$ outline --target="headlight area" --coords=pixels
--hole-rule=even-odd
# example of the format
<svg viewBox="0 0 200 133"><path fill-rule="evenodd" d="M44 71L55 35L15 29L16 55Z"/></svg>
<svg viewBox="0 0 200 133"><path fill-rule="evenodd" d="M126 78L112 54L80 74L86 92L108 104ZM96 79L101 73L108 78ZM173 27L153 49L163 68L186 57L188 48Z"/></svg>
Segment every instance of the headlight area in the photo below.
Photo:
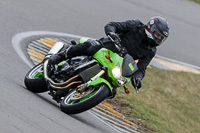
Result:
<svg viewBox="0 0 200 133"><path fill-rule="evenodd" d="M114 67L112 71L113 76L116 78L117 78L117 82L120 86L128 82L127 81L127 80L122 76L120 66L119 67L118 65Z"/></svg>
<svg viewBox="0 0 200 133"><path fill-rule="evenodd" d="M118 79L122 76L121 71L119 66L115 66L112 71L113 76Z"/></svg>

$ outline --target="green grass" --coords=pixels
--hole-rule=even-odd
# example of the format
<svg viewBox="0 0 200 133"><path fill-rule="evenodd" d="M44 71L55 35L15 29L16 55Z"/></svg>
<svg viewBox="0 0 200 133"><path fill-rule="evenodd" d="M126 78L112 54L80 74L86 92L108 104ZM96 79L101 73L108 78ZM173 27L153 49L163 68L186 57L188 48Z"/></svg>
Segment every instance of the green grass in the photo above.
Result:
<svg viewBox="0 0 200 133"><path fill-rule="evenodd" d="M134 118L140 119L144 126L153 131L161 133L200 133L200 75L189 73L184 72L168 71L162 70L155 68L149 68L146 73L146 77L143 80L143 86L141 90L140 88L139 94L136 94L131 85L131 84L127 87L132 91L128 95L124 93L123 89L119 88L118 93L114 99L115 103L119 103L120 109L125 111L126 116Z"/></svg>
<svg viewBox="0 0 200 133"><path fill-rule="evenodd" d="M200 3L200 0L191 0L197 3Z"/></svg>

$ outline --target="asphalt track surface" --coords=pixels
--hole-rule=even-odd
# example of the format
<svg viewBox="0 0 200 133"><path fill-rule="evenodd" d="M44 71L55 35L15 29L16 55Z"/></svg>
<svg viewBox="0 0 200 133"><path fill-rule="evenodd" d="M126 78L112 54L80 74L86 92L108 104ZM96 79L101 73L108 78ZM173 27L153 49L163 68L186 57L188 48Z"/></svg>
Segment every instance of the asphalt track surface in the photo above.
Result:
<svg viewBox="0 0 200 133"><path fill-rule="evenodd" d="M5 1L0 1L0 55L0 85L0 132L6 132L10 133L15 132L50 132L86 132L115 132L114 130L95 118L88 112L83 113L71 116L62 113L56 104L44 96L34 94L26 90L23 83L24 77L30 68L29 66L25 64L12 47L11 42L13 36L19 33L29 31L51 31L67 33L98 38L105 36L103 27L110 21L123 21L129 19L139 19L146 23L148 19L152 16L160 15L165 17L170 22L171 28L170 36L163 46L160 46L157 54L166 57L185 62L193 65L200 66L200 44L199 46L200 38L200 15L198 14L200 11L200 5L184 0L151 0L151 2L144 0L78 0L60 0L56 1L50 0L9 0Z"/></svg>

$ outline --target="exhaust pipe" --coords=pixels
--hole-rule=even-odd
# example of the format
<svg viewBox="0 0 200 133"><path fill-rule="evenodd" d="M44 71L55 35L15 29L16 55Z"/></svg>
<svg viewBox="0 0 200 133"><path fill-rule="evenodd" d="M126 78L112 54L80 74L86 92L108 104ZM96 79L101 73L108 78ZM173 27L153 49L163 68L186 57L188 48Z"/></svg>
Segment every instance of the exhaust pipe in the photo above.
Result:
<svg viewBox="0 0 200 133"><path fill-rule="evenodd" d="M66 86L62 87L55 86L50 83L51 88L58 90L63 90L67 89L71 86L75 84L81 84L83 82L81 81L74 81L72 82Z"/></svg>

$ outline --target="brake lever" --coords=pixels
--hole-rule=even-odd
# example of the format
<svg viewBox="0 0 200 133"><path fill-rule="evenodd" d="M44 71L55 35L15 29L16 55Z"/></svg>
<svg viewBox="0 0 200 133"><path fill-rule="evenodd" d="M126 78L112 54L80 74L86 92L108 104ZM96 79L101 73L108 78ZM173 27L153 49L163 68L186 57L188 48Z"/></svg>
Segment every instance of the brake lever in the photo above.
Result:
<svg viewBox="0 0 200 133"><path fill-rule="evenodd" d="M109 39L113 42L114 42L114 41L110 35L107 35Z"/></svg>
<svg viewBox="0 0 200 133"><path fill-rule="evenodd" d="M122 47L120 43L118 44L115 43L115 42L109 34L108 37L115 45L115 46L120 53L122 51Z"/></svg>

